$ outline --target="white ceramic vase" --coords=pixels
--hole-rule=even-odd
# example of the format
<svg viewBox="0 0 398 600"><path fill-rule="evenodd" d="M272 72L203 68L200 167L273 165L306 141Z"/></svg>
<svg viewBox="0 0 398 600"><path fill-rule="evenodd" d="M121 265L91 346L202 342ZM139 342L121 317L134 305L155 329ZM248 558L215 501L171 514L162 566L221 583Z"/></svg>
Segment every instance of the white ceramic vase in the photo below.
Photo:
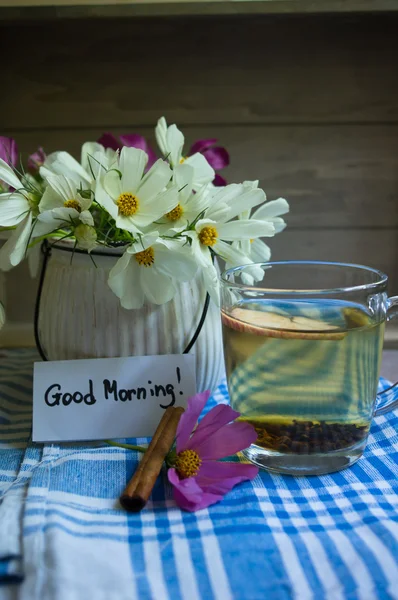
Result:
<svg viewBox="0 0 398 600"><path fill-rule="evenodd" d="M62 360L88 358L173 354L182 353L194 335L204 307L206 293L199 275L189 283L178 284L178 290L173 300L161 306L147 303L139 310L127 310L122 308L118 299L110 289L107 283L109 272L117 260L118 251L114 251L115 256L94 255L95 265L86 253L74 253L72 265L70 247L52 248L51 256L48 261L40 301L38 320L38 335L41 346L48 360ZM196 357L197 390L215 389L222 375L224 367L220 314L218 309L211 301L203 327L191 351Z"/></svg>

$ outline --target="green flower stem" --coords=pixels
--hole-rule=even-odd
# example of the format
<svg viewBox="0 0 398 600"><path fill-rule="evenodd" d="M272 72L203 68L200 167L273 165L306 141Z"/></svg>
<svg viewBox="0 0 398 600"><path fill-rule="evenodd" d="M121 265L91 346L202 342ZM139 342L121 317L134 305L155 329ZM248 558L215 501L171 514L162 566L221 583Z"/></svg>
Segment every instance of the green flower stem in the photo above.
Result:
<svg viewBox="0 0 398 600"><path fill-rule="evenodd" d="M29 248L30 248L36 245L46 239L51 238L59 238L60 235L63 235L65 238L67 234L68 235L66 231L61 230L57 230L57 232L49 233L39 237L29 244Z"/></svg>
<svg viewBox="0 0 398 600"><path fill-rule="evenodd" d="M136 445L124 444L117 443L110 440L104 440L104 444L105 443L109 445L126 449L131 450L133 450L144 453L147 451L147 447L140 446Z"/></svg>

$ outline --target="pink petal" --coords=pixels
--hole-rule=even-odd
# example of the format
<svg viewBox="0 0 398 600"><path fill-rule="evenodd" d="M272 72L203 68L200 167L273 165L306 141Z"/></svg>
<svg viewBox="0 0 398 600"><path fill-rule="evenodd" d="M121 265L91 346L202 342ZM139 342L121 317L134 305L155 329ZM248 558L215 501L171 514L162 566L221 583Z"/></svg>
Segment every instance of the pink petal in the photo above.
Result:
<svg viewBox="0 0 398 600"><path fill-rule="evenodd" d="M178 425L176 437L176 449L178 453L185 449L193 430L200 415L211 394L212 393L208 390L188 399L187 404L187 408L181 417Z"/></svg>
<svg viewBox="0 0 398 600"><path fill-rule="evenodd" d="M226 179L217 173L216 173L215 177L212 182L214 186L219 187L226 186L227 184L227 183Z"/></svg>
<svg viewBox="0 0 398 600"><path fill-rule="evenodd" d="M196 153L201 153L217 143L218 139L204 139L200 140L197 140L191 147L189 151L189 156L190 156Z"/></svg>
<svg viewBox="0 0 398 600"><path fill-rule="evenodd" d="M234 463L211 461L205 461L202 465L196 478L197 483L204 491L223 495L238 483L253 479L258 473L259 469L255 466L250 464Z"/></svg>
<svg viewBox="0 0 398 600"><path fill-rule="evenodd" d="M239 412L233 410L230 406L223 404L219 404L210 410L201 421L186 446L187 449L191 449L201 444L203 440L211 436L222 427L240 416Z"/></svg>
<svg viewBox="0 0 398 600"><path fill-rule="evenodd" d="M173 487L173 492L174 498L179 507L183 509L191 512L205 508L217 502L222 499L223 495L205 492L199 487L194 477L180 480L174 468L168 470L168 478Z"/></svg>
<svg viewBox="0 0 398 600"><path fill-rule="evenodd" d="M197 451L202 460L214 460L230 456L244 449L248 448L251 444L255 442L257 438L257 434L254 428L251 424L243 422L234 422L221 428L211 436L202 441L200 445L194 445L193 449Z"/></svg>
<svg viewBox="0 0 398 600"><path fill-rule="evenodd" d="M210 148L202 152L209 164L216 170L220 170L224 168L229 165L230 161L229 154L225 148L219 147Z"/></svg>
<svg viewBox="0 0 398 600"><path fill-rule="evenodd" d="M117 138L111 133L107 132L102 135L97 141L97 142L101 144L106 148L110 148L115 151L121 148L121 144Z"/></svg>
<svg viewBox="0 0 398 600"><path fill-rule="evenodd" d="M29 169L32 171L36 171L43 165L45 161L47 156L42 147L39 147L36 152L31 154L28 158L27 164Z"/></svg>
<svg viewBox="0 0 398 600"><path fill-rule="evenodd" d="M113 150L119 150L122 146L122 145L119 141L116 136L115 136L111 133L107 132L109 133L104 133L97 141L98 143L103 145L104 148L110 148Z"/></svg>
<svg viewBox="0 0 398 600"><path fill-rule="evenodd" d="M143 150L147 153L148 157L148 161L147 168L148 169L156 162L157 158L155 153L147 141L144 137L138 134L125 134L120 136L120 140L123 145L129 147L133 147L138 148Z"/></svg>
<svg viewBox="0 0 398 600"><path fill-rule="evenodd" d="M14 139L8 137L0 136L0 158L4 160L8 164L12 166L16 165L18 161L18 150L17 145Z"/></svg>

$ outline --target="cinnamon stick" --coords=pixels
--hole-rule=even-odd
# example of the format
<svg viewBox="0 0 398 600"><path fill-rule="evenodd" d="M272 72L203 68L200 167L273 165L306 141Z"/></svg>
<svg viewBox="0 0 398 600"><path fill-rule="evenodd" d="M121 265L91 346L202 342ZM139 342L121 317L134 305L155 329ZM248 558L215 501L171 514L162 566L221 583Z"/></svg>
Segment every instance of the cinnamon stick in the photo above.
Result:
<svg viewBox="0 0 398 600"><path fill-rule="evenodd" d="M120 503L127 511L138 512L144 507L152 491L153 487L160 472L165 458L171 447L174 441L179 420L185 408L180 407L170 407L167 408L143 457L136 471L120 497Z"/></svg>

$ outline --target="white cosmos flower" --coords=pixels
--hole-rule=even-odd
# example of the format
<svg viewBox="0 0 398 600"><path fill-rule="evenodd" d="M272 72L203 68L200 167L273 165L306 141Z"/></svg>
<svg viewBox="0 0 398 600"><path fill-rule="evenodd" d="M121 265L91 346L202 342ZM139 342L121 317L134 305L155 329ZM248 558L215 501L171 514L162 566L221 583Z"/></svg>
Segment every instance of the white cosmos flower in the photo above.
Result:
<svg viewBox="0 0 398 600"><path fill-rule="evenodd" d="M39 221L46 223L54 230L58 229L66 224L70 226L74 221L79 220L84 224L94 226L93 218L89 210L92 203L91 196L87 198L81 196L75 182L62 175L56 176L50 174L47 178L47 186L45 191L39 204L40 213L38 217Z"/></svg>
<svg viewBox="0 0 398 600"><path fill-rule="evenodd" d="M164 240L158 237L158 232L142 235L139 242L133 244L129 247L110 272L108 282L111 289L121 301L121 305L127 309L141 308L145 300L157 304L164 304L173 298L176 292L175 281L190 281L196 273L197 265L188 246L181 241L175 240Z"/></svg>
<svg viewBox="0 0 398 600"><path fill-rule="evenodd" d="M198 190L201 186L213 181L215 174L214 170L209 164L204 156L200 153L196 153L188 157L183 156L184 138L182 133L175 124L168 126L164 117L160 117L155 130L155 134L158 145L164 157L168 160L176 172L181 164L187 164L194 169L194 173L192 185L194 190Z"/></svg>
<svg viewBox="0 0 398 600"><path fill-rule="evenodd" d="M178 202L178 190L176 186L165 188L172 176L172 172L168 164L160 158L144 176L144 172L149 156L142 150L131 147L123 147L120 156L118 167L106 173L96 184L95 196L98 203L108 211L111 216L115 219L117 227L131 232L141 232L155 221L170 211L174 209Z"/></svg>
<svg viewBox="0 0 398 600"><path fill-rule="evenodd" d="M160 219L156 221L156 227L160 234L164 234L171 230L173 232L181 232L201 214L211 204L211 200L208 186L203 186L196 192L193 191L193 185L194 169L188 165L184 164L175 172L174 183L178 190L177 204L173 210L166 214Z"/></svg>
<svg viewBox="0 0 398 600"><path fill-rule="evenodd" d="M0 194L0 226L7 227L16 227L10 237L2 247L0 251L0 269L5 271L19 264L26 255L27 247L32 234L32 227L34 218L38 212L38 198L31 192L24 188L24 184L15 174L11 167L4 161L0 159L0 179L6 182L15 191ZM39 227L35 235L42 235L48 232L47 227L41 228Z"/></svg>
<svg viewBox="0 0 398 600"><path fill-rule="evenodd" d="M230 242L261 237L272 237L275 233L275 229L272 223L253 219L243 219L231 221L244 209L248 210L265 200L265 195L262 189L250 189L242 185L231 184L220 189L211 199L211 203L203 218L197 221L194 231L190 231L185 234L191 238L193 251L198 261L204 267L208 267L208 260L209 248L228 262L236 264L246 264L253 261L226 242Z"/></svg>

